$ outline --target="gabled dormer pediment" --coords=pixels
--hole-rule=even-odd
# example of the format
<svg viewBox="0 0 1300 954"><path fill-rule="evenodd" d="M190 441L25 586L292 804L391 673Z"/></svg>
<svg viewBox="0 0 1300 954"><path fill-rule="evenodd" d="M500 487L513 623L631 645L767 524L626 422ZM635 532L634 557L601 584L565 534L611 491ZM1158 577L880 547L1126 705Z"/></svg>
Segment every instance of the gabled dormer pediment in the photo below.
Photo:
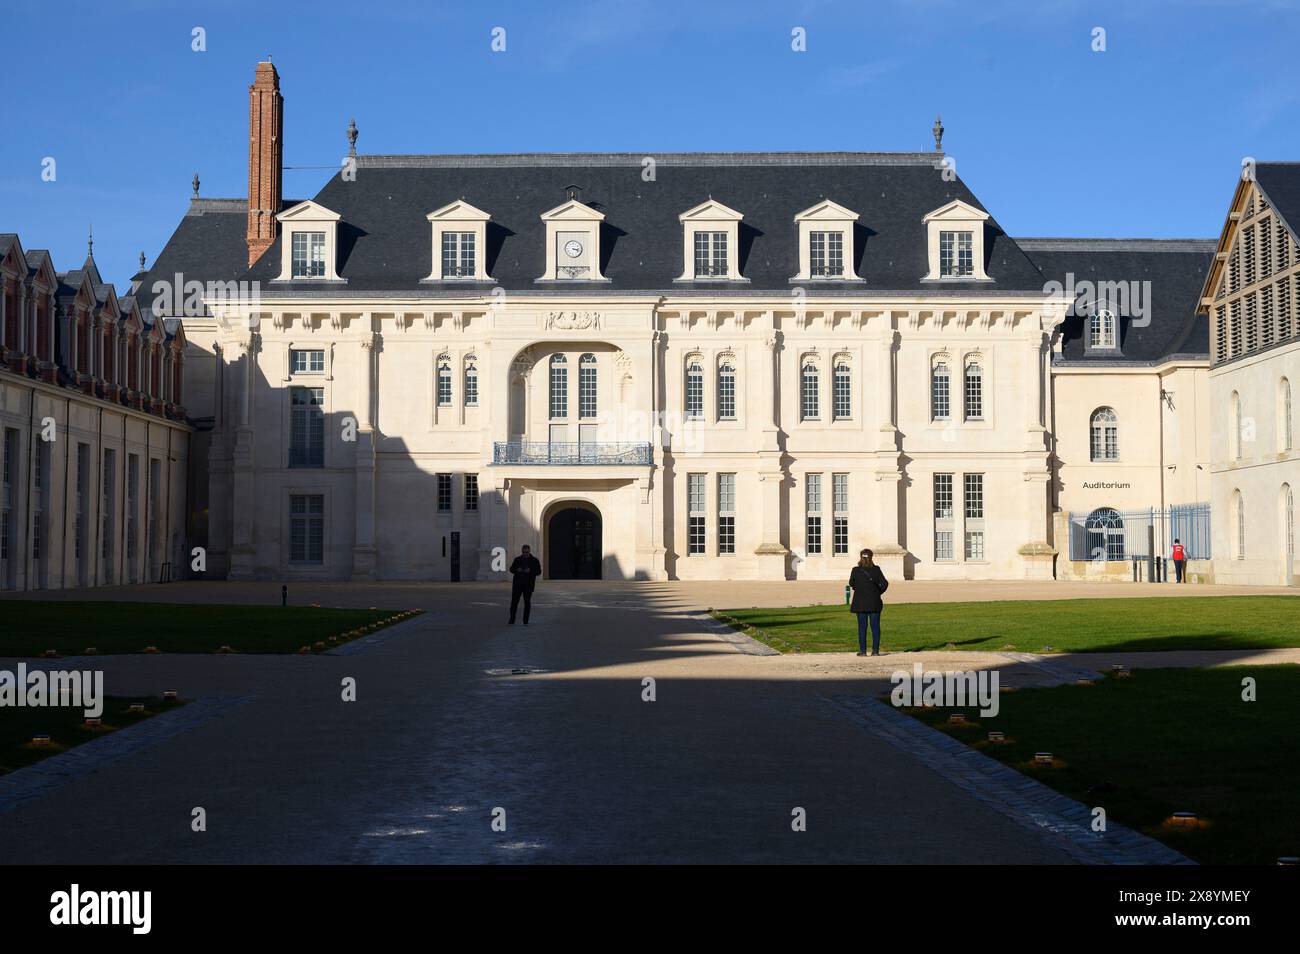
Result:
<svg viewBox="0 0 1300 954"><path fill-rule="evenodd" d="M0 255L0 269L16 277L25 278L27 274L27 266L26 257L17 235L11 235L2 257Z"/></svg>
<svg viewBox="0 0 1300 954"><path fill-rule="evenodd" d="M548 282L554 281L599 282L609 281L601 274L601 251L600 247L601 225L605 218L604 214L574 198L540 215L546 226L546 271L537 281Z"/></svg>
<svg viewBox="0 0 1300 954"><path fill-rule="evenodd" d="M831 200L826 199L795 215L794 222L831 222L854 221L860 219L860 215Z"/></svg>
<svg viewBox="0 0 1300 954"><path fill-rule="evenodd" d="M281 231L281 270L277 281L312 282L342 281L337 272L337 233L341 215L311 200L307 200L290 207L277 215Z"/></svg>
<svg viewBox="0 0 1300 954"><path fill-rule="evenodd" d="M578 221L599 222L604 220L604 214L576 199L572 199L542 214L541 219L546 222L561 221Z"/></svg>
<svg viewBox="0 0 1300 954"><path fill-rule="evenodd" d="M989 217L988 213L961 200L954 200L929 213L921 219L923 224L927 224L933 221L945 222L956 221L972 221L985 222Z"/></svg>
<svg viewBox="0 0 1300 954"><path fill-rule="evenodd" d="M923 216L922 225L927 229L928 271L922 280L938 282L957 281L991 281L985 271L985 228L989 214L962 200L957 198Z"/></svg>
<svg viewBox="0 0 1300 954"><path fill-rule="evenodd" d="M490 220L490 214L475 207L462 199L450 203L430 213L426 217L429 222L485 222Z"/></svg>
<svg viewBox="0 0 1300 954"><path fill-rule="evenodd" d="M679 222L738 222L743 220L743 214L711 198L679 215Z"/></svg>

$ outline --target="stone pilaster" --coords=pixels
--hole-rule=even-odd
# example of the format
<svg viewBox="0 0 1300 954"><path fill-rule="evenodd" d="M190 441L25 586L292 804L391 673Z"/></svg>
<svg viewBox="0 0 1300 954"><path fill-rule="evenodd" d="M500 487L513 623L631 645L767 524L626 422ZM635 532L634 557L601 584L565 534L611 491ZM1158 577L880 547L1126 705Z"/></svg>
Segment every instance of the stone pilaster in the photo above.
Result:
<svg viewBox="0 0 1300 954"><path fill-rule="evenodd" d="M376 521L376 468L375 437L372 412L376 383L375 335L370 334L359 342L359 358L363 367L357 399L357 426L354 471L355 489L355 524L351 576L353 580L373 580L377 577Z"/></svg>

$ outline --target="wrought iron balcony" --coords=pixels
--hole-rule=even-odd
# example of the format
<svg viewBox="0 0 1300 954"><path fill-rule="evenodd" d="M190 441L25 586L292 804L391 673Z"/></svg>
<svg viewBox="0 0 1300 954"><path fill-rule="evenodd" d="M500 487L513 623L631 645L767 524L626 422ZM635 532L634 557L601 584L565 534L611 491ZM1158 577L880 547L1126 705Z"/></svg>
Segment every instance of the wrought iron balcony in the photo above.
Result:
<svg viewBox="0 0 1300 954"><path fill-rule="evenodd" d="M650 465L652 461L651 443L647 442L608 443L604 442L543 442L513 441L494 443L493 463L499 465L592 465L596 466L627 465Z"/></svg>

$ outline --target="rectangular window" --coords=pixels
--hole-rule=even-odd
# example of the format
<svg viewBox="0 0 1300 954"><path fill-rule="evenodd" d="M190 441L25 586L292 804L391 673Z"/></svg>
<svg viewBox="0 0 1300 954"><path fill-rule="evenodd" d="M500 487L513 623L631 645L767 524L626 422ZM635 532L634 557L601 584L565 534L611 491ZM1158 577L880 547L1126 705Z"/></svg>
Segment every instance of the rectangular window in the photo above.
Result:
<svg viewBox="0 0 1300 954"><path fill-rule="evenodd" d="M563 419L567 417L567 367L562 363L563 359L562 356L558 356L561 360L558 362L553 359L550 367L549 388L549 415L551 419Z"/></svg>
<svg viewBox="0 0 1300 954"><path fill-rule="evenodd" d="M307 350L291 349L291 373L319 373L324 371L324 350Z"/></svg>
<svg viewBox="0 0 1300 954"><path fill-rule="evenodd" d="M735 368L729 363L723 363L719 369L718 386L718 416L720 420L736 420Z"/></svg>
<svg viewBox="0 0 1300 954"><path fill-rule="evenodd" d="M951 415L950 398L950 375L946 364L941 362L935 365L932 370L931 383L931 414L933 420L949 420Z"/></svg>
<svg viewBox="0 0 1300 954"><path fill-rule="evenodd" d="M706 553L706 473L689 473L687 477L688 531L688 555L699 555Z"/></svg>
<svg viewBox="0 0 1300 954"><path fill-rule="evenodd" d="M965 543L964 552L966 560L981 560L985 559L984 538L984 474L964 474L964 510L965 516L964 539Z"/></svg>
<svg viewBox="0 0 1300 954"><path fill-rule="evenodd" d="M735 554L736 474L718 474L718 554Z"/></svg>
<svg viewBox="0 0 1300 954"><path fill-rule="evenodd" d="M442 275L443 279L472 278L476 276L475 261L475 232L442 232Z"/></svg>
<svg viewBox="0 0 1300 954"><path fill-rule="evenodd" d="M19 431L13 428L6 428L0 454L3 458L3 480L0 486L0 559L8 560L17 553L13 538L15 524L12 515L12 502L14 498L14 478L17 472L18 460ZM9 584L7 565L0 573L0 588L6 588Z"/></svg>
<svg viewBox="0 0 1300 954"><path fill-rule="evenodd" d="M695 278L726 277L728 274L727 251L727 233L723 231L710 232L706 231L696 231L694 237Z"/></svg>
<svg viewBox="0 0 1300 954"><path fill-rule="evenodd" d="M310 495L290 495L290 561L294 563L323 564L323 495L314 494Z"/></svg>
<svg viewBox="0 0 1300 954"><path fill-rule="evenodd" d="M961 277L973 275L973 248L972 233L968 231L955 232L951 231L940 231L940 276L945 277Z"/></svg>
<svg viewBox="0 0 1300 954"><path fill-rule="evenodd" d="M953 525L954 521L953 502L953 473L935 473L933 477L934 560L939 561L950 561L954 559L953 544Z"/></svg>
<svg viewBox="0 0 1300 954"><path fill-rule="evenodd" d="M842 277L844 273L843 260L843 233L839 231L831 232L810 232L810 273L812 277Z"/></svg>
<svg viewBox="0 0 1300 954"><path fill-rule="evenodd" d="M464 387L465 403L466 407L476 407L479 401L478 386L478 372L475 364L472 361L466 365L465 372Z"/></svg>
<svg viewBox="0 0 1300 954"><path fill-rule="evenodd" d="M136 582L134 562L137 558L138 546L139 504L139 457L135 454L128 454L127 487L126 538L126 556L128 561L131 581Z"/></svg>
<svg viewBox="0 0 1300 954"><path fill-rule="evenodd" d="M323 467L324 427L323 400L323 388L308 388L296 387L290 389L291 403L291 421L289 467Z"/></svg>
<svg viewBox="0 0 1300 954"><path fill-rule="evenodd" d="M449 358L444 357L439 359L437 363L437 403L439 407L450 407L452 403L452 370Z"/></svg>
<svg viewBox="0 0 1300 954"><path fill-rule="evenodd" d="M703 418L703 371L699 364L693 361L688 367L686 375L685 412L687 420L698 420Z"/></svg>
<svg viewBox="0 0 1300 954"><path fill-rule="evenodd" d="M479 496L477 474L465 474L465 497L464 508L466 512L475 512L478 510Z"/></svg>
<svg viewBox="0 0 1300 954"><path fill-rule="evenodd" d="M102 463L101 494L101 559L104 578L107 582L112 580L112 557L114 550L113 541L115 517L114 507L115 495L114 491L115 481L115 451L111 449L104 449Z"/></svg>
<svg viewBox="0 0 1300 954"><path fill-rule="evenodd" d="M852 416L851 381L851 371L849 365L845 363L836 363L833 372L833 420L850 420Z"/></svg>
<svg viewBox="0 0 1300 954"><path fill-rule="evenodd" d="M965 560L981 561L985 559L984 544L984 530L972 530L968 529L965 533Z"/></svg>
<svg viewBox="0 0 1300 954"><path fill-rule="evenodd" d="M292 278L323 278L325 274L325 233L297 231L292 233Z"/></svg>
<svg viewBox="0 0 1300 954"><path fill-rule="evenodd" d="M588 360L584 358L579 365L579 418L595 418L597 414L597 367L594 360Z"/></svg>
<svg viewBox="0 0 1300 954"><path fill-rule="evenodd" d="M964 415L966 420L983 420L983 376L981 366L977 363L971 362L965 367L964 398Z"/></svg>
<svg viewBox="0 0 1300 954"><path fill-rule="evenodd" d="M810 473L806 475L805 498L806 524L805 544L808 555L820 555L822 551L821 525L822 500L822 474Z"/></svg>
<svg viewBox="0 0 1300 954"><path fill-rule="evenodd" d="M817 420L819 416L819 375L817 366L810 364L804 366L801 371L801 407L801 421Z"/></svg>
<svg viewBox="0 0 1300 954"><path fill-rule="evenodd" d="M442 513L451 513L452 489L452 478L450 474L441 473L436 475L437 485L437 512Z"/></svg>
<svg viewBox="0 0 1300 954"><path fill-rule="evenodd" d="M848 473L832 474L833 539L833 555L844 555L848 553Z"/></svg>

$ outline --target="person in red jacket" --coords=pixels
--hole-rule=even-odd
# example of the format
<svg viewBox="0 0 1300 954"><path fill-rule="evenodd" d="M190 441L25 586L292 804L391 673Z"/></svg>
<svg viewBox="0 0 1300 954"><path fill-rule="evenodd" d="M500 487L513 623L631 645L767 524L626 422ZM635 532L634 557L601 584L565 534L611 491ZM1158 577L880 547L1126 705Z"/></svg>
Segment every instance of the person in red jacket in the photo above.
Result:
<svg viewBox="0 0 1300 954"><path fill-rule="evenodd" d="M1176 537L1172 546L1172 559L1174 563L1176 572L1176 583L1183 583L1185 579L1186 556L1185 549Z"/></svg>

